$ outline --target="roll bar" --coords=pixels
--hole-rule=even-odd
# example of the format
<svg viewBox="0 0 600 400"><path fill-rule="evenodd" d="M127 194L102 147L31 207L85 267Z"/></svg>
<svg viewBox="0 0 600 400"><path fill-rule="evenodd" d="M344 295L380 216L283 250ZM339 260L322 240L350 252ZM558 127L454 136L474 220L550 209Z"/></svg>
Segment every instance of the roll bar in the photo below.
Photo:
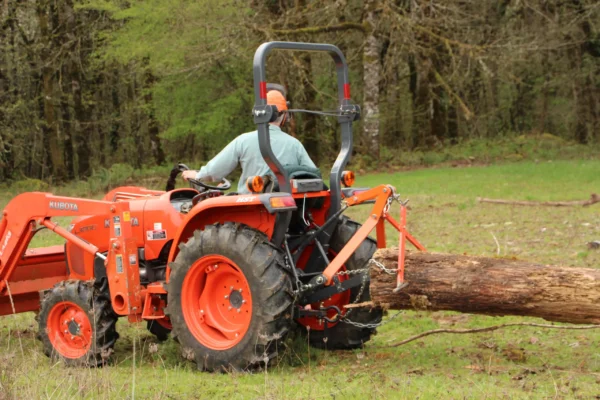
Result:
<svg viewBox="0 0 600 400"><path fill-rule="evenodd" d="M267 57L272 49L317 52L326 52L330 54L334 61L336 67L338 88L339 112L338 121L341 127L341 147L340 152L332 168L330 178L330 187L332 200L329 215L334 214L340 208L341 194L341 176L344 169L351 156L353 145L352 122L360 118L360 108L356 105L352 104L350 100L350 86L348 78L348 69L345 57L337 46L329 44L322 44L287 42L268 42L262 44L255 53L253 64L255 104L253 110L254 121L257 125L260 151L269 168L275 173L281 191L290 193L291 189L288 175L272 150L270 142L269 123L275 120L278 114L275 106L267 105L266 95L267 91L266 74L265 70Z"/></svg>

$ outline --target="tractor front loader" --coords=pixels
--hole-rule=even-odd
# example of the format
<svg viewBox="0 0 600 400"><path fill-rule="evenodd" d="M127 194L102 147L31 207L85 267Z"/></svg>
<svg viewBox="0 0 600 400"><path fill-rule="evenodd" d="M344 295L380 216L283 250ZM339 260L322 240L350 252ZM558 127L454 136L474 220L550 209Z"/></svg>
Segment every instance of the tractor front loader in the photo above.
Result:
<svg viewBox="0 0 600 400"><path fill-rule="evenodd" d="M70 365L98 366L108 362L118 336L115 325L118 317L127 317L131 323L146 322L148 330L160 340L175 336L184 355L204 370L238 370L263 365L275 358L287 333L296 328L308 334L311 345L328 349L353 349L368 341L382 319L382 309L345 307L369 301L369 263L377 247L385 247L385 220L400 232L400 256L397 274L398 290L403 288L404 243L408 240L420 249L425 250L406 230L406 207L399 201L400 221L391 216L393 201L399 200L394 187L385 184L372 188L353 188L354 174L344 170L352 152L352 124L360 117L360 108L351 102L346 60L338 48L327 44L272 42L259 46L254 59L254 115L261 153L274 175L250 177L247 184L252 194L225 193L232 185L225 179L216 186L192 180L190 188L174 189L175 178L187 167L181 163L174 168L163 192L132 186L116 188L99 201L55 196L47 193L23 193L6 205L0 225L0 315L30 311L38 311L39 333L46 355ZM280 115L276 107L266 103L267 90L282 90L281 86L266 84L265 69L267 56L272 49L326 52L333 57L337 73L339 106L335 112L292 110L288 112L312 112L336 117L341 127L341 150L331 170L328 188L318 172L281 164L270 147L269 124ZM65 239L65 246L27 249L32 237L41 229L49 229ZM362 204L372 204L372 209L363 226L342 215L347 208ZM56 225L52 217L75 216L68 230ZM377 241L368 236L375 229Z"/></svg>

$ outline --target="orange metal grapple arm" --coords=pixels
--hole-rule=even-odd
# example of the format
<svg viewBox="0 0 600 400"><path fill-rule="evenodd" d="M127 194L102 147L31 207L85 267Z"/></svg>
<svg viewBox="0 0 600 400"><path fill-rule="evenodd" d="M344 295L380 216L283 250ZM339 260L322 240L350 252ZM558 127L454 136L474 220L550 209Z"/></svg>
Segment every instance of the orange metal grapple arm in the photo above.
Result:
<svg viewBox="0 0 600 400"><path fill-rule="evenodd" d="M406 229L406 209L405 205L401 203L401 222L399 223L389 215L389 207L394 195L395 189L390 185L381 185L345 199L348 206L358 205L370 201L374 201L375 203L367 220L344 247L331 262L327 267L322 274L325 280L325 285L330 285L335 275L368 236L374 228L377 228L377 242L379 249L386 246L384 221L386 220L391 223L393 227L399 231L399 253L397 283L397 291L404 286L404 273L405 241L408 240L421 251L427 251L415 238L410 235Z"/></svg>
<svg viewBox="0 0 600 400"><path fill-rule="evenodd" d="M346 199L346 205L351 206L361 204L367 201L375 200L375 203L367 220L344 247L331 262L324 271L322 275L325 277L327 286L331 284L333 277L341 268L375 227L382 216L385 207L389 199L394 193L393 188L389 185L381 185Z"/></svg>
<svg viewBox="0 0 600 400"><path fill-rule="evenodd" d="M124 315L141 313L141 299L136 245L132 235L128 202L114 202L65 197L39 192L31 192L19 195L9 202L3 212L0 224L0 296L6 289L6 285L39 226L44 226L85 251L105 259L105 261L113 305L117 313ZM52 222L50 217L65 216L85 216L88 215L106 215L110 220L111 237L108 257L98 252L98 248ZM136 267L131 267L132 262Z"/></svg>

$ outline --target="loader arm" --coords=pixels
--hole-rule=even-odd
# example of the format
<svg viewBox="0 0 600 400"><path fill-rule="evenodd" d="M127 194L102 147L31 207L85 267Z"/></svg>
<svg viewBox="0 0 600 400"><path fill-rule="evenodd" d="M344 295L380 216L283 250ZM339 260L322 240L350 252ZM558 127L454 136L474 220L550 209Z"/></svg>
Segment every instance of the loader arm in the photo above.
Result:
<svg viewBox="0 0 600 400"><path fill-rule="evenodd" d="M139 274L138 268L130 268L130 260L135 263L137 259L137 248L132 237L128 202L110 202L58 196L40 192L31 192L18 195L4 208L0 225L0 296L6 293L8 283L36 232L43 227L47 228L85 251L104 259L108 276L116 279L109 279L112 302L116 312L122 315L141 313L141 300ZM87 215L106 215L110 222L111 236L108 257L98 252L98 248L58 225L51 220L52 217L86 216Z"/></svg>

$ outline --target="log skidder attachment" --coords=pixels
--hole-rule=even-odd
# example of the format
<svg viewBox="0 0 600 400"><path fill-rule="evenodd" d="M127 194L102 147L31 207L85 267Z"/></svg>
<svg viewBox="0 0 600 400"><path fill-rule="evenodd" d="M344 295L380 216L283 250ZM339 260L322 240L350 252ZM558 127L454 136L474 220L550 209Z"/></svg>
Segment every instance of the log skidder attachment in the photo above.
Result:
<svg viewBox="0 0 600 400"><path fill-rule="evenodd" d="M362 347L363 343L367 342L376 331L376 326L381 323L383 312L382 308L357 308L345 310L343 306L349 303L357 303L369 301L370 295L368 278L369 270L369 262L377 248L376 242L367 237L345 263L345 271L340 271L340 277L351 275L355 273L364 274L365 279L362 285L349 290L349 299L343 304L335 304L342 311L341 320L333 324L329 323L326 330L323 322L320 329L314 329L314 324L307 325L313 327L308 331L310 344L315 347L327 349L352 349ZM361 225L342 215L330 241L330 249L337 253L345 246L359 229ZM335 296L344 295L345 292Z"/></svg>
<svg viewBox="0 0 600 400"><path fill-rule="evenodd" d="M63 360L67 366L82 366L97 367L106 363L113 351L114 345L119 336L115 327L118 317L113 311L109 300L106 279L99 285L95 286L93 281L81 281L74 280L60 282L42 296L40 312L36 318L39 324L38 339L42 342L44 353L54 360Z"/></svg>
<svg viewBox="0 0 600 400"><path fill-rule="evenodd" d="M291 311L293 296L291 281L287 272L281 252L269 242L267 237L259 231L239 224L226 223L208 226L202 231L198 230L185 244L180 245L180 251L172 265L168 289L168 303L167 311L173 327L172 336L179 341L184 357L195 361L200 369L211 371L224 371L245 369L267 363L274 358L292 324Z"/></svg>

